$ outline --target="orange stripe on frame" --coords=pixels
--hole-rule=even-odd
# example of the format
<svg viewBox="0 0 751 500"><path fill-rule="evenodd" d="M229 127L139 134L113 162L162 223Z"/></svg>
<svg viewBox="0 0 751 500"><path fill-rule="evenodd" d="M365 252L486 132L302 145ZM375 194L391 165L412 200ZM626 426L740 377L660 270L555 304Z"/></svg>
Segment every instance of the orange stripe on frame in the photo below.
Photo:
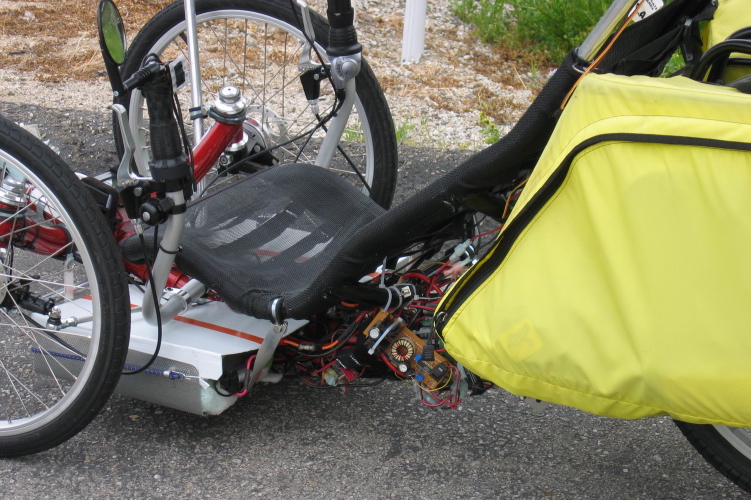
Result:
<svg viewBox="0 0 751 500"><path fill-rule="evenodd" d="M215 331L255 342L261 344L264 339L247 333L213 324L194 319L181 316L174 316L174 320Z"/></svg>

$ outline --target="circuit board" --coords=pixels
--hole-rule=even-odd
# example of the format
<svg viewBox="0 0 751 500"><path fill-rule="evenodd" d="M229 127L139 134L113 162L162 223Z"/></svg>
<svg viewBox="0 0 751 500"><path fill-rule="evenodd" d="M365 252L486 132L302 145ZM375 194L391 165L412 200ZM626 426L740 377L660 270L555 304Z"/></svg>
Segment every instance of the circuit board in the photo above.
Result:
<svg viewBox="0 0 751 500"><path fill-rule="evenodd" d="M381 312L376 315L371 323L365 331L372 340L377 340L378 335L374 332L382 333L391 329L377 347L384 354L403 376L413 378L425 388L431 391L447 385L450 374L450 363L438 353L433 352L432 357L429 352L433 346L427 346L426 342L408 328L402 324L395 325L399 320L395 317L385 312Z"/></svg>

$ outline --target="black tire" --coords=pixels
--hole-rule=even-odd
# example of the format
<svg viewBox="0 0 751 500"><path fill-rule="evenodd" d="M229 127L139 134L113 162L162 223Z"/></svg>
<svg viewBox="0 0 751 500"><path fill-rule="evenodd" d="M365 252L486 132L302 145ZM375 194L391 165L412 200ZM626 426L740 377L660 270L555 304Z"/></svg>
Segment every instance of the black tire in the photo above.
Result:
<svg viewBox="0 0 751 500"><path fill-rule="evenodd" d="M272 150L279 163L314 162L320 129L309 143L304 138L284 147L278 146L314 126L315 118L304 96L297 70L302 43L298 20L288 0L196 0L196 7L203 86L203 103L213 102L220 87L230 84L240 87L250 106L249 116L255 120L258 127L252 130L262 138L263 146ZM346 155L338 152L331 167L348 176L382 206L387 207L391 202L396 184L397 166L397 146L392 119L385 97L369 65L364 61L356 80L357 100L341 145ZM166 61L181 54L188 57L184 36L185 20L182 0L166 7L146 24L133 42L121 71L126 78L136 71L145 57L152 52L160 54ZM146 169L146 117L140 92L133 91L128 107L136 146L136 158L140 169ZM324 58L328 37L328 24L319 14L311 13L317 43ZM324 116L333 99L330 84L325 82L321 95L320 115ZM190 107L190 83L180 90L183 111ZM352 171L353 163L367 180L369 188Z"/></svg>
<svg viewBox="0 0 751 500"><path fill-rule="evenodd" d="M689 441L706 460L720 472L745 491L751 493L751 429L741 428L734 428L723 426L701 425L675 421L677 426Z"/></svg>
<svg viewBox="0 0 751 500"><path fill-rule="evenodd" d="M95 202L81 182L60 158L40 141L5 118L0 117L0 248L0 351L0 457L12 457L40 452L60 444L82 430L100 411L117 384L127 352L130 320L129 300L125 275L112 234ZM56 328L48 312L54 303L64 321L76 317L80 325ZM45 256L43 232L47 231L62 237L63 246L54 246Z"/></svg>

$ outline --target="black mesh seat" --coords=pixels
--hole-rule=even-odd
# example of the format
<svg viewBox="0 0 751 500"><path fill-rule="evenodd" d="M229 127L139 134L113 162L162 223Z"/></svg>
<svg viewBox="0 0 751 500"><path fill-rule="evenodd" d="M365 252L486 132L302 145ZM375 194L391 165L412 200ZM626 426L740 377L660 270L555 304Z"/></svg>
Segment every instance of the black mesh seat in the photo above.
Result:
<svg viewBox="0 0 751 500"><path fill-rule="evenodd" d="M352 233L380 215L385 210L339 176L325 169L294 164L272 168L198 201L190 206L187 215L187 222L176 262L179 268L211 288L233 308L257 317L270 318L269 305L274 298L282 297L285 317L307 318L326 302L321 290L316 287L316 280Z"/></svg>

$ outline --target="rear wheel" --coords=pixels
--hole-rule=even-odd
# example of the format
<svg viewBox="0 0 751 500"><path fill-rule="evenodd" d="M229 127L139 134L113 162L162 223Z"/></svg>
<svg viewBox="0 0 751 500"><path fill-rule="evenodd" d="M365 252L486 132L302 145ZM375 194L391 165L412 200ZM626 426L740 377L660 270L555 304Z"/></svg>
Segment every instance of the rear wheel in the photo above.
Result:
<svg viewBox="0 0 751 500"><path fill-rule="evenodd" d="M720 426L691 424L676 421L676 424L690 442L711 465L733 482L746 491L751 493L751 429Z"/></svg>
<svg viewBox="0 0 751 500"><path fill-rule="evenodd" d="M299 64L307 62L307 51L297 14L286 0L197 0L196 5L203 102L212 102L223 85L234 85L241 90L249 105L248 121L244 125L251 141L261 150L268 149L271 154L259 156L256 161L266 165L296 162L313 163L325 131L316 116L324 117L332 111L334 95L330 82L323 79L318 114L305 97L300 79ZM339 150L329 168L338 171L384 207L390 204L396 183L397 157L395 134L387 102L372 71L365 61L356 80L357 96L353 112L347 124ZM176 2L165 8L146 24L133 42L122 69L125 78L135 72L148 54L156 53L166 61L182 55L189 59L186 40L183 2ZM148 118L142 95L138 90L132 92L129 105L130 121L136 145L136 162L143 173L149 160ZM325 60L329 26L321 16L311 13L318 51ZM184 113L190 107L190 83L178 92ZM185 113L186 124L191 122ZM313 52L311 61L317 61Z"/></svg>
<svg viewBox="0 0 751 500"><path fill-rule="evenodd" d="M99 411L114 389L119 377L127 350L130 317L126 283L113 237L97 206L82 184L64 163L49 148L8 120L0 117L0 294L0 457L11 457L43 451L67 440L85 427Z"/></svg>

